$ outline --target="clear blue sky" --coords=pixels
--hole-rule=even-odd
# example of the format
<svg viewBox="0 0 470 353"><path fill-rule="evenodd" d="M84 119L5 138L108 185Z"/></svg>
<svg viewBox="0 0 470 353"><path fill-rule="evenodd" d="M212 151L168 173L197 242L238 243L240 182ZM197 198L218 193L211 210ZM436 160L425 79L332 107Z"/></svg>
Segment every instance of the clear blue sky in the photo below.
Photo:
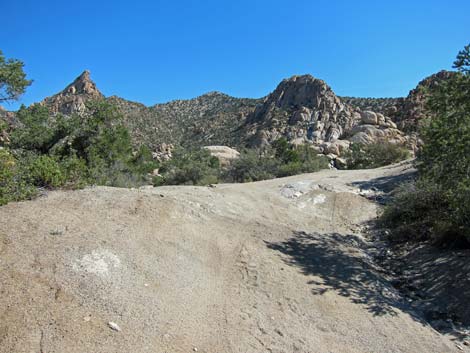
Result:
<svg viewBox="0 0 470 353"><path fill-rule="evenodd" d="M100 90L107 96L114 94L149 105L179 98L190 98L215 90L239 97L261 97L272 91L281 80L292 75L308 73L325 80L340 95L365 96L403 96L424 77L442 69L450 69L456 53L470 41L470 0L441 1L431 0L357 1L271 0L203 1L150 1L104 1L0 0L0 48L7 57L19 58L25 62L25 70L34 82L20 102L29 104L61 90L85 69L89 69ZM13 110L17 103L6 107Z"/></svg>

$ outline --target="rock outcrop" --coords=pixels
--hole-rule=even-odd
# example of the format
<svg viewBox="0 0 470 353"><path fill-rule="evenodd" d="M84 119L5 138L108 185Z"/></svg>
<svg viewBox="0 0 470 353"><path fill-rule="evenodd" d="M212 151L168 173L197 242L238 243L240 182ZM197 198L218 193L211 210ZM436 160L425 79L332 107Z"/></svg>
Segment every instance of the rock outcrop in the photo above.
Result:
<svg viewBox="0 0 470 353"><path fill-rule="evenodd" d="M0 147L6 145L10 144L10 132L17 124L15 113L6 110L2 107L0 105Z"/></svg>
<svg viewBox="0 0 470 353"><path fill-rule="evenodd" d="M339 98L325 82L308 75L295 76L282 82L247 119L244 129L248 144L255 146L265 146L282 137L295 144L312 144L319 152L328 156L333 162L348 151L351 143L359 143L368 144L386 141L407 147L412 150L416 149L416 139L412 139L399 130L392 118L382 113L369 110L363 110L359 107L350 105Z"/></svg>
<svg viewBox="0 0 470 353"><path fill-rule="evenodd" d="M348 132L362 117L348 105L342 102L325 82L308 75L302 76L294 76L281 82L273 93L266 97L264 101L247 119L245 127L249 144L258 146L266 145L281 137L285 137L291 141L309 143L334 142Z"/></svg>
<svg viewBox="0 0 470 353"><path fill-rule="evenodd" d="M90 79L90 72L86 70L61 92L51 97L46 98L40 103L48 106L50 110L53 114L61 113L66 115L85 112L86 108L86 102L93 100L103 99L104 95L98 90L95 83Z"/></svg>
<svg viewBox="0 0 470 353"><path fill-rule="evenodd" d="M72 114L85 112L87 100L104 99L116 105L121 112L136 144L144 143L150 146L159 159L165 159L169 154L163 146L234 146L235 148L267 146L282 136L295 145L310 144L320 153L324 153L334 159L344 154L352 143L370 143L386 141L406 146L415 151L420 142L414 128L425 114L424 105L425 97L423 87L430 87L449 77L453 73L443 71L424 80L407 98L339 98L325 82L310 75L296 76L283 80L272 93L262 99L235 98L218 92L212 92L190 100L178 100L148 107L142 104L125 100L116 96L105 98L91 79L89 71L85 71L71 84L61 92L40 102L50 107L52 113Z"/></svg>
<svg viewBox="0 0 470 353"><path fill-rule="evenodd" d="M411 90L409 94L404 101L403 105L397 111L395 119L399 128L408 132L413 132L417 131L421 120L431 114L426 108L426 101L429 90L434 88L443 82L455 75L455 72L445 71L441 71L428 77L421 81L415 89Z"/></svg>
<svg viewBox="0 0 470 353"><path fill-rule="evenodd" d="M227 146L205 146L204 149L208 150L210 154L218 159L222 167L228 166L235 160L239 158L240 154L237 150L234 149Z"/></svg>
<svg viewBox="0 0 470 353"><path fill-rule="evenodd" d="M416 133L422 120L432 114L425 107L427 97L429 90L437 86L452 77L456 73L449 71L441 71L426 78L420 82L415 89L411 90L407 97L393 98L364 98L342 97L341 100L357 109L364 111L369 110L389 116L396 124L399 129L410 134Z"/></svg>

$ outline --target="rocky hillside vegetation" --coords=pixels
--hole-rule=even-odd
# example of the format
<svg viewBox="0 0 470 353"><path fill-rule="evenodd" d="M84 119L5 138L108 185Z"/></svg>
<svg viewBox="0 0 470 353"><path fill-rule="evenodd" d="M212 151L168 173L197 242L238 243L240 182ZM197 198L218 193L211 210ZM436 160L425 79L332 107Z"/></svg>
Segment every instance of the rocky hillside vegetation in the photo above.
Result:
<svg viewBox="0 0 470 353"><path fill-rule="evenodd" d="M408 133L413 133L418 132L421 122L432 114L426 107L426 101L429 95L430 90L434 89L454 76L456 72L446 71L441 71L422 80L415 89L411 90L407 97L391 98L370 98L342 97L343 101L361 110L371 110L391 117L400 129Z"/></svg>
<svg viewBox="0 0 470 353"><path fill-rule="evenodd" d="M370 144L384 142L402 146L412 151L416 150L420 140L413 134L407 134L396 126L398 122L403 126L412 119L398 114L406 104L407 99L395 100L382 99L383 104L366 104L367 100L338 97L325 82L308 75L283 80L274 91L265 98L257 99L248 99L236 98L217 92L212 92L190 100L179 100L149 107L114 96L105 99L117 107L124 117L124 122L136 144L144 144L158 154L169 145L188 147L215 145L224 145L240 149L248 147L262 148L283 137L293 145L308 144L318 152L327 155L334 165L341 166L346 162L340 158L349 150L351 143ZM90 77L90 73L86 71L60 93L43 100L41 104L49 108L52 114L85 114L87 101L104 98ZM413 111L422 109L421 105Z"/></svg>
<svg viewBox="0 0 470 353"><path fill-rule="evenodd" d="M325 82L309 75L296 76L283 80L272 93L261 99L235 98L215 91L190 100L178 100L150 107L115 96L105 97L92 80L89 72L85 71L62 91L28 108L24 107L18 113L0 111L0 144L11 149L4 152L5 163L14 160L25 185L52 187L96 183L107 185L170 184L207 184L220 182L253 181L314 171L324 168L371 168L395 162L412 156L420 146L421 141L414 128L426 115L424 103L428 90L450 77L451 73L442 72L423 81L407 98L391 99L339 98ZM225 149L236 157L229 162L215 152ZM14 200L31 193L22 189L15 192ZM106 149L116 151L111 159L104 163ZM110 135L105 135L106 125L116 130ZM88 130L95 132L85 138ZM44 155L36 161L37 154Z"/></svg>

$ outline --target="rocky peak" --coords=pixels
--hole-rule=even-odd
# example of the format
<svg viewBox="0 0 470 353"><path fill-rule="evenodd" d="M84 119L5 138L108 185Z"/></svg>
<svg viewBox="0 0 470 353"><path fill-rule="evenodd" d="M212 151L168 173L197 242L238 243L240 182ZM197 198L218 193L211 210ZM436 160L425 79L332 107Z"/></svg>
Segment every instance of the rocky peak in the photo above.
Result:
<svg viewBox="0 0 470 353"><path fill-rule="evenodd" d="M417 130L422 120L432 114L426 109L426 105L429 89L433 89L450 78L457 73L443 70L426 78L419 82L416 88L410 91L409 95L405 98L404 103L400 108L395 119L400 128L406 131L412 132Z"/></svg>
<svg viewBox="0 0 470 353"><path fill-rule="evenodd" d="M97 88L95 83L91 79L89 70L86 70L79 76L61 92L51 97L46 98L40 103L49 107L52 113L56 114L59 113L65 114L82 113L86 108L86 102L92 100L101 99L105 97Z"/></svg>
<svg viewBox="0 0 470 353"><path fill-rule="evenodd" d="M256 145L268 144L282 136L292 141L319 143L323 141L332 141L338 139L354 125L354 121L360 119L360 115L351 107L340 100L325 82L310 75L302 75L283 80L272 93L265 98L263 104L259 105L247 120L247 127L251 136L250 143Z"/></svg>
<svg viewBox="0 0 470 353"><path fill-rule="evenodd" d="M64 95L74 94L78 95L82 94L85 95L94 96L98 98L103 96L100 91L96 88L96 84L90 79L90 71L86 70L79 76L69 85L60 93Z"/></svg>
<svg viewBox="0 0 470 353"><path fill-rule="evenodd" d="M323 96L335 96L332 90L325 82L310 75L302 75L300 76L294 76L288 79L283 80L272 94L270 98L276 102L276 106L280 108L299 107L303 106L309 108L317 108Z"/></svg>

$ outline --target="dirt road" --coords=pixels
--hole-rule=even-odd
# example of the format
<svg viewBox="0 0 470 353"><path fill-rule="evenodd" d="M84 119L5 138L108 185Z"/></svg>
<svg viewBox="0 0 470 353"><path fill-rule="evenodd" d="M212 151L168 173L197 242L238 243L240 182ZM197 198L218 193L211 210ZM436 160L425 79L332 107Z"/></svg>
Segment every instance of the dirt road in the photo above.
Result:
<svg viewBox="0 0 470 353"><path fill-rule="evenodd" d="M294 352L460 352L453 343L419 319L383 277L368 253L369 244L362 236L366 223L376 216L377 204L364 197L371 185L387 181L408 167L404 165L365 171L328 171L256 183L207 187L167 187L133 190L99 187L77 191L53 192L37 200L0 206L0 352L62 353L81 352L205 352L209 353Z"/></svg>

